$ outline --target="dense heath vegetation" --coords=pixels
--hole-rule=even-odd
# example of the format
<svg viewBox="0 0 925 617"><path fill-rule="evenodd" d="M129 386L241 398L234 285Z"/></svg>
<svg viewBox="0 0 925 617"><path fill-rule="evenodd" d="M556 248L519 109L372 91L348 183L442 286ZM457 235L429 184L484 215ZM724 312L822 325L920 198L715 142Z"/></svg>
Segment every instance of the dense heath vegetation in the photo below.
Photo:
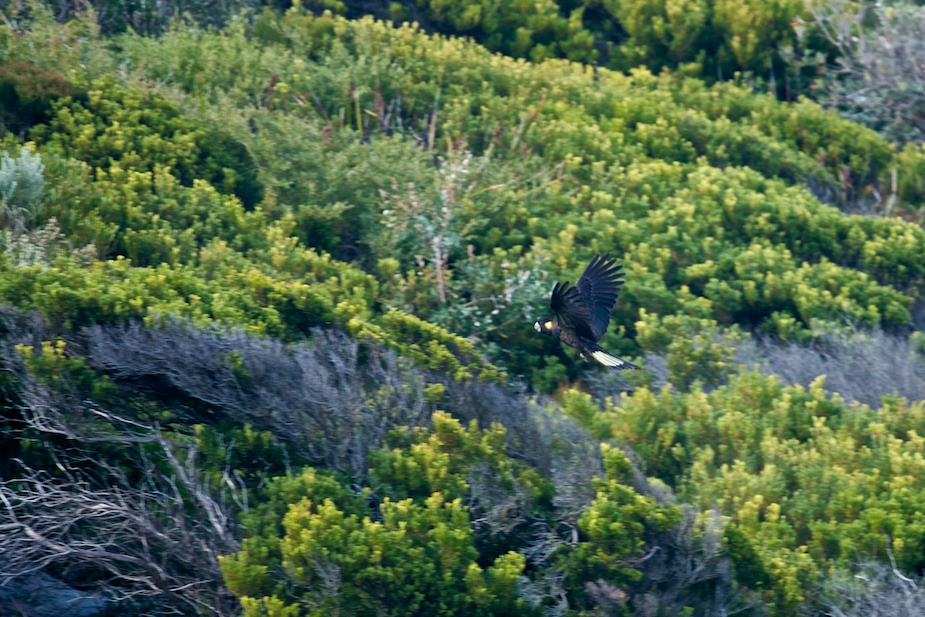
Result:
<svg viewBox="0 0 925 617"><path fill-rule="evenodd" d="M356 3L164 3L100 0L78 13L68 3L14 2L3 8L0 53L0 613L13 603L2 592L39 576L82 593L96 615L543 615L919 615L925 607L925 229L925 157L918 114L922 81L875 52L888 42L924 54L925 10L910 4L859 9L839 2L610 1ZM618 255L628 275L604 346L645 366L638 374L608 373L532 330L554 280L575 279L591 255Z"/></svg>

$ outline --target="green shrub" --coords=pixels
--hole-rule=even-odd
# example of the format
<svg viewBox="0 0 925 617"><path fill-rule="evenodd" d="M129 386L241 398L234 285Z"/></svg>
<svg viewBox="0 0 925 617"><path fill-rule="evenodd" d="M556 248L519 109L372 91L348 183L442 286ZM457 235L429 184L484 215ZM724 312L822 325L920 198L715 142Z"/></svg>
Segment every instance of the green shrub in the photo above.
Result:
<svg viewBox="0 0 925 617"><path fill-rule="evenodd" d="M159 167L170 170L184 185L189 186L196 179L205 180L229 194L240 193L252 208L257 203L261 189L256 183L253 166L245 149L227 135L198 126L194 120L181 114L177 106L160 95L116 86L110 78L87 83L87 101L65 97L53 105L54 113L48 124L36 127L31 134L36 141L67 157L83 161L95 171L117 167L127 172L153 172Z"/></svg>
<svg viewBox="0 0 925 617"><path fill-rule="evenodd" d="M680 520L680 511L674 507L657 503L654 499L641 495L631 488L633 469L625 454L618 449L608 447L605 443L602 447L604 470L604 477L595 480L596 498L578 519L578 527L587 540L564 549L561 555L572 597L578 599L589 592L586 581L605 582L616 588L626 587L642 578L642 573L630 565L632 556L642 554L647 534L672 529Z"/></svg>
<svg viewBox="0 0 925 617"><path fill-rule="evenodd" d="M570 6L568 50L542 38L564 28L558 4L521 9L528 23L505 21L506 3L466 17L446 4L446 28L494 28L501 46L520 27L524 54L583 54L582 21L618 8L639 27L620 53L661 54L683 74L619 73L554 59L536 65L491 53L471 43L365 19L356 21L296 9L207 31L179 21L158 39L131 35L101 40L87 18L60 27L38 11L30 29L0 39L3 57L61 71L88 94L58 97L31 132L36 147L7 136L0 183L5 201L30 204L19 227L64 233L34 260L7 241L0 259L0 299L43 316L50 335L23 334L23 340L67 340L16 356L45 386L124 406L143 417L178 423L177 444L198 450L204 479L267 488L243 519L248 535L240 551L224 560L224 578L250 614L439 612L512 615L550 609L565 595L575 611L642 611L649 596L668 614L720 589L758 590L778 614L791 614L810 595L819 574L889 549L902 569L922 569L921 405L887 396L876 413L827 394L821 381L802 389L734 366L751 334L818 343L833 324L903 330L925 291L925 235L920 226L895 218L849 215L817 197L842 206L896 193L891 212L909 215L920 208L922 153L911 147L899 153L876 135L805 101L785 105L738 82L713 85L688 77L710 35L717 62L766 64L794 8L786 2L746 8L714 2ZM179 316L195 324L219 322L291 343L330 326L398 352L419 369L352 375L369 408L402 417L394 402L414 399L415 412L440 404L465 418L508 417L516 426L478 431L438 413L432 430L396 431L385 450L358 454L349 480L320 469L265 482L288 466L280 437L239 425L201 426L176 409L213 413L204 395L153 402L129 379L108 386L79 354L86 327L143 318L148 324ZM648 363L625 396L600 402L582 390L583 367L573 353L530 329L554 280L575 280L593 254L611 252L624 262L627 280L603 346ZM658 578L653 546L667 547L664 558L728 573L725 554L738 572L718 582L679 583L688 594L665 600L674 584ZM478 380L501 381L509 375L558 394L565 416ZM249 391L262 385L240 351L230 348L213 360L231 385ZM665 484L699 513L717 508L716 520L673 506ZM586 433L604 442L603 477L592 481L598 460ZM345 339L359 366L381 358ZM91 243L101 262L72 249ZM653 482L633 467L629 445ZM4 401L5 422L21 408ZM5 444L22 440L0 425ZM249 417L273 416L258 403Z"/></svg>
<svg viewBox="0 0 925 617"><path fill-rule="evenodd" d="M644 387L617 402L609 401L599 413L585 407L591 402L573 393L566 401L566 409L602 437L630 445L643 460L648 473L678 488L678 496L703 509L716 506L733 521L737 530L725 533L733 558L741 565L743 578L765 587L782 613L793 609L812 589L814 574L829 567L854 563L860 554L885 556L890 549L900 567L909 572L921 568L925 526L921 513L921 451L925 414L922 404L886 397L877 412L826 394L821 377L808 388L783 386L777 378L744 372L708 394L696 388L688 393L672 393L668 387L657 393ZM749 538L751 549L742 542L742 533Z"/></svg>
<svg viewBox="0 0 925 617"><path fill-rule="evenodd" d="M396 308L459 333L511 373L533 376L546 387L580 376L580 369L554 341L539 341L530 327L553 279L574 277L592 253L610 251L627 261L628 280L604 344L628 356L640 351L635 328L642 308L655 317L683 314L798 340L811 337L814 319L893 327L908 323L912 299L922 294L924 233L917 226L888 219L847 215L820 203L801 184L827 187L839 204L867 198L896 180L904 195L915 200L918 159L912 150L900 155L870 131L844 121L809 102L787 105L730 82L709 88L700 80L636 70L629 76L552 60L535 66L488 53L473 45L367 20L354 21L293 10L280 17L267 13L255 35L240 21L212 34L179 24L158 40L129 36L119 39L126 58L146 77L181 88L180 106L98 81L94 105L60 104L57 136L48 135L46 163L57 177L47 210L75 240L132 257L138 263L198 263L214 277L232 260L241 271L249 260L295 275L296 260L271 255L288 235L353 262L377 276L378 290L363 303L383 315ZM204 134L228 135L220 152L248 151L263 197L253 210L227 197L224 178L244 178L244 170L223 176ZM396 220L394 203L419 203L398 222L437 229L423 209L441 204L443 191L452 196L450 225L430 240L442 239L439 259L427 242L409 242L415 234L381 233ZM87 184L79 167L60 158L67 151L106 171L90 187L104 191L96 201L76 198ZM136 117L149 98L153 114L119 141L114 122ZM437 365L453 366L415 341L403 347L421 363L430 355ZM469 151L465 182L447 183L446 175ZM132 152L145 152L149 162L134 170ZM85 145L79 135L90 128L100 143ZM258 230L279 220L273 240ZM102 151L107 147L118 164L110 170ZM917 206L898 200L897 211ZM195 117L179 113L192 105Z"/></svg>
<svg viewBox="0 0 925 617"><path fill-rule="evenodd" d="M331 610L343 610L352 615L403 615L412 612L437 612L450 615L482 615L533 614L527 604L518 597L518 580L526 564L522 555L512 552L500 556L486 567L479 566L468 510L463 504L468 488L466 479L473 464L488 459L509 467L511 461L504 456L500 429L481 436L476 429L465 430L447 416L437 414L432 438L420 432L402 449L384 450L373 461L373 485L384 491L373 520L367 512L367 495L354 495L328 476L310 469L297 476L277 479L268 486L269 502L247 519L250 533L241 553L222 559L223 574L233 592L241 598L246 615L260 615L283 606L309 606L308 615L328 614Z"/></svg>

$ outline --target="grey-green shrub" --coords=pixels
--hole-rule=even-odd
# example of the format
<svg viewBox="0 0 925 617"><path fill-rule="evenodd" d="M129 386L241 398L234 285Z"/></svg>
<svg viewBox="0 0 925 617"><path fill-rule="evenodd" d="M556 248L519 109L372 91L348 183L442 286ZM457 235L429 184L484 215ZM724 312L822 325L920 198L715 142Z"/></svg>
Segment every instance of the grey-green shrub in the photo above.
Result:
<svg viewBox="0 0 925 617"><path fill-rule="evenodd" d="M44 191L44 165L39 154L28 147L23 147L18 157L14 158L5 150L0 157L0 226L15 233L19 232L33 225L42 210Z"/></svg>

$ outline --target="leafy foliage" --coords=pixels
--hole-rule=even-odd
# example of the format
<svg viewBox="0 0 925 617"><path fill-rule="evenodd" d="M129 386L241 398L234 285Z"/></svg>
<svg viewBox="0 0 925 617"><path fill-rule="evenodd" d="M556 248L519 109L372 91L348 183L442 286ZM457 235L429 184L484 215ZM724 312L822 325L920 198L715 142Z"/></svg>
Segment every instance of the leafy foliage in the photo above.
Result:
<svg viewBox="0 0 925 617"><path fill-rule="evenodd" d="M415 612L435 610L448 614L507 615L536 613L520 596L517 588L529 582L522 577L526 563L522 554L511 551L479 560L491 565L480 567L472 529L481 527L472 517L479 513L481 522L500 515L510 518L515 507L548 515L550 484L506 455L500 426L481 432L474 425L466 429L448 416L437 412L433 419L433 429L395 432L390 449L382 449L371 458L370 489L354 495L330 477L310 468L300 475L276 479L269 490L270 501L247 527L265 531L244 540L242 552L221 561L232 591L241 597L247 614L283 614L308 606L308 614L327 614L338 609L355 614L406 614L411 606ZM648 532L670 529L680 521L678 511L637 493L632 487L632 466L620 451L604 449L605 478L596 483L597 498L577 522L583 540L555 552L576 602L582 602L584 580L594 579L623 586L642 577L626 560L642 552ZM499 512L488 500L500 493L489 485L520 497ZM278 508L280 503L291 504L285 512ZM591 595L585 602L594 607Z"/></svg>
<svg viewBox="0 0 925 617"><path fill-rule="evenodd" d="M629 258L631 277L615 321L633 338L640 307L657 316L687 312L726 326L736 323L786 337L806 337L813 319L850 319L857 324L893 326L908 323L910 300L888 286L916 296L921 286L921 229L892 220L848 216L821 204L798 184L812 180L842 200L860 199L891 178L893 165L905 160L873 135L803 102L792 109L728 83L708 91L701 83L674 76L578 72L562 64L522 65L449 40L425 38L411 27L394 29L369 21L352 22L291 11L283 18L264 17L253 48L242 25L205 37L183 27L167 33L161 43L127 37L124 47L149 77L169 80L190 92L189 102L221 113L225 126L251 151L262 187L272 187L259 210L274 219L291 211L301 239L350 255L379 277L384 304L408 310L473 337L502 365L520 374L559 374L528 354L509 355L512 343L563 364L562 352L535 339L526 324L537 308L535 280L541 264L558 278L576 272L586 257L572 250L617 252ZM431 206L452 212L446 232L428 234L441 248L408 244L400 233L384 236L378 231L401 211L404 222L433 226L438 219L418 218ZM440 117L440 132L468 143L470 150L450 145L435 169L411 144L416 140L431 148ZM605 343L624 353L639 350L610 336ZM397 156L402 164L385 166Z"/></svg>
<svg viewBox="0 0 925 617"><path fill-rule="evenodd" d="M0 258L3 337L0 346L0 488L29 520L53 530L67 548L107 534L95 521L70 527L34 495L111 508L115 494L141 512L95 570L65 552L50 553L15 523L0 525L17 547L12 576L47 564L91 587L108 581L125 612L223 613L234 593L248 614L723 614L787 614L815 608L858 560L895 560L897 572L923 569L922 427L920 334L925 272L925 233L917 222L924 158L805 100L791 104L755 92L746 76L710 85L690 75L744 68L779 71L777 49L795 42L792 58L810 68L815 42L784 27L802 8L791 3L660 2L508 4L422 3L417 8L441 32L466 31L516 55L551 59L536 65L412 26L312 13L322 2L230 20L220 31L177 20L156 39L131 33L101 38L92 13L60 25L37 3L0 27L0 94L9 95L0 179L8 229ZM647 365L632 381L592 378L575 356L530 329L553 280L573 279L592 254L609 251L622 258L628 278L604 346ZM157 583L141 537L160 527L176 554ZM555 58L595 59L627 70L627 74ZM855 341L832 334L870 330ZM127 602L143 588L148 606ZM352 15L350 3L324 6ZM27 84L8 66L37 77Z"/></svg>
<svg viewBox="0 0 925 617"><path fill-rule="evenodd" d="M174 0L163 3L157 12L133 0L94 0L95 18L107 31L122 31L127 27L150 35L168 28L170 17L186 14L205 26L229 22L237 11L262 5L265 11L299 5L316 13L329 12L354 18L369 15L398 24L418 22L426 31L473 39L491 51L536 62L558 58L622 69L645 65L657 73L664 68L678 69L711 80L727 78L744 71L771 80L793 79L785 91L787 95L807 81L802 64L784 61L793 56L808 61L829 50L827 39L817 32L802 36L790 24L807 13L803 2L795 0L762 0L745 6L724 0L625 0L621 2L593 0L524 2L513 0L490 2L417 0L409 3L371 3L354 0L308 0L297 4L278 0L235 0L224 4L219 12L202 0ZM807 62L810 71L818 63Z"/></svg>
<svg viewBox="0 0 925 617"><path fill-rule="evenodd" d="M645 463L647 472L677 488L679 497L705 509L716 503L742 533L727 534L740 561L747 554L756 574L746 574L755 584L769 574L775 602L782 611L792 610L807 592L806 583L831 564L851 564L861 555L895 555L898 566L910 572L922 568L923 524L919 496L923 405L886 395L878 411L825 392L821 376L808 387L783 385L776 377L744 372L712 392L672 393L667 386L660 393L643 388L591 415L580 409L588 401L576 393L565 405L575 417L593 425L596 434L630 445ZM743 548L753 542L755 549Z"/></svg>
<svg viewBox="0 0 925 617"><path fill-rule="evenodd" d="M463 472L444 469L452 452L474 448L476 458L504 455L492 452L491 437L477 445L478 430L462 431L458 423L440 414L434 418L434 438L412 455L419 463L404 462L401 451L385 452L372 463L371 473L391 491L413 496L403 498L384 496L373 519L365 513L365 499L339 488L309 469L299 477L281 478L273 490L289 492L289 506L281 521L284 534L280 539L256 537L245 542L243 553L222 562L233 592L242 596L246 614L258 614L294 596L310 615L342 611L357 615L439 611L446 614L528 614L526 605L517 597L517 580L525 566L523 557L513 552L501 556L484 571L478 564L467 510L464 506L466 458L453 457L452 465L462 465ZM272 530L279 526L278 512L266 511L262 527ZM412 486L432 473L444 479L416 490ZM280 562L258 548L278 542ZM252 576L281 568L282 579ZM274 595L261 600L250 596L274 590ZM494 448L498 447L496 430Z"/></svg>

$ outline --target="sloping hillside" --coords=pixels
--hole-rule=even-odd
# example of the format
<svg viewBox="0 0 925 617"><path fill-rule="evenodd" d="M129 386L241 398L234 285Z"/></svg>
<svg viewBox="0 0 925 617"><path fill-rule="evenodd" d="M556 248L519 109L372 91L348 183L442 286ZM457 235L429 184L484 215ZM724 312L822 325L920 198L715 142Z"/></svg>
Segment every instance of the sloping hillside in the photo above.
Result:
<svg viewBox="0 0 925 617"><path fill-rule="evenodd" d="M925 234L918 222L925 154L897 150L874 133L807 102L783 103L734 81L711 85L673 73L619 72L557 60L536 64L491 53L472 42L423 34L419 28L292 11L235 19L221 31L179 22L159 37L98 34L92 13L59 25L37 4L27 18L0 29L2 247L2 384L0 545L10 548L0 579L14 585L38 569L74 587L105 591L116 613L291 615L526 614L791 614L845 603L858 562L891 563L913 577L925 570L925 522L922 518L925 361L916 319L925 289ZM630 377L604 373L531 329L554 280L574 279L591 256L607 251L624 261L628 277L604 346L647 367ZM893 217L850 214L887 191L894 191ZM901 594L901 580L886 573L882 592Z"/></svg>

